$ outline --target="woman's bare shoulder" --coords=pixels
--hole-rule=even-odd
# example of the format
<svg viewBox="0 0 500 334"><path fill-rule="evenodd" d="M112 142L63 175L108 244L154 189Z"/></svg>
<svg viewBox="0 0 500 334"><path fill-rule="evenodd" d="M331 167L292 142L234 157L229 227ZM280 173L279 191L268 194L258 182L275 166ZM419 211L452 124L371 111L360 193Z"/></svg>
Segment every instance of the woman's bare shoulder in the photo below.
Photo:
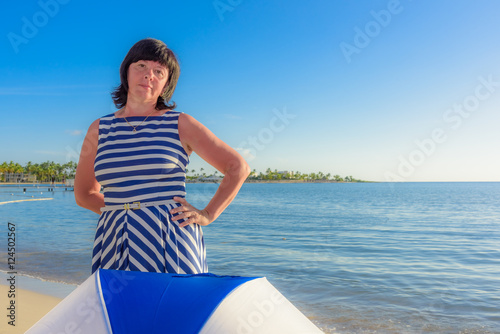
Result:
<svg viewBox="0 0 500 334"><path fill-rule="evenodd" d="M186 113L181 112L179 116L179 127L184 126L184 127L188 127L205 128L205 126L199 121L194 117Z"/></svg>
<svg viewBox="0 0 500 334"><path fill-rule="evenodd" d="M117 111L117 112L105 115L93 121L89 127L89 132L90 130L94 131L99 129L99 126L102 119L107 119L117 117L117 115L115 115L121 111Z"/></svg>
<svg viewBox="0 0 500 334"><path fill-rule="evenodd" d="M179 122L191 122L194 118L194 117L184 112L179 112Z"/></svg>
<svg viewBox="0 0 500 334"><path fill-rule="evenodd" d="M87 136L95 134L98 134L99 129L100 119L95 119L90 125L87 132Z"/></svg>
<svg viewBox="0 0 500 334"><path fill-rule="evenodd" d="M97 127L98 129L100 122L101 119L99 117L98 119L94 120L91 124L89 128L95 128Z"/></svg>
<svg viewBox="0 0 500 334"><path fill-rule="evenodd" d="M179 116L178 123L179 131L183 132L187 135L188 134L195 134L191 131L199 130L204 127L201 123L192 116L188 114L184 113L180 113Z"/></svg>

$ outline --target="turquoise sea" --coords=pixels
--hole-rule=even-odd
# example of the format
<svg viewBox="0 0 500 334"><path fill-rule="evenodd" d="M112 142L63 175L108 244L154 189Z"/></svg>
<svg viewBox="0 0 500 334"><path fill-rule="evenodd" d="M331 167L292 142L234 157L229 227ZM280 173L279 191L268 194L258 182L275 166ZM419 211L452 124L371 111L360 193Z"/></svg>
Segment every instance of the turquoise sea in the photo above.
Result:
<svg viewBox="0 0 500 334"><path fill-rule="evenodd" d="M500 333L500 183L358 183L276 184L245 184L236 199L217 221L204 229L209 271L218 274L265 276L294 304L326 333ZM49 198L53 200L9 203L0 206L0 271L7 272L7 223L16 224L16 271L20 274L47 281L62 282L75 285L85 280L90 274L92 244L98 216L77 206L72 192L60 187L49 193L48 186L0 186L0 202L26 199ZM217 189L217 184L187 184L188 200L201 209Z"/></svg>

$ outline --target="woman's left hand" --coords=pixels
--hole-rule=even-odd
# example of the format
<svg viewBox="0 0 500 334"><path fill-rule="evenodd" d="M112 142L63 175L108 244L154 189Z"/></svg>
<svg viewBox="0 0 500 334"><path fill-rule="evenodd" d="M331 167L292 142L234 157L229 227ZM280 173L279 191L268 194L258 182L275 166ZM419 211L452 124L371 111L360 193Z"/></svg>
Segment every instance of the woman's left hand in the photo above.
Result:
<svg viewBox="0 0 500 334"><path fill-rule="evenodd" d="M205 210L199 210L187 202L186 198L177 197L173 197L174 201L183 204L169 211L172 214L180 213L174 216L173 216L172 220L176 221L180 219L187 219L187 220L178 225L181 227L184 227L190 224L195 223L202 226L205 226L211 223L208 212Z"/></svg>

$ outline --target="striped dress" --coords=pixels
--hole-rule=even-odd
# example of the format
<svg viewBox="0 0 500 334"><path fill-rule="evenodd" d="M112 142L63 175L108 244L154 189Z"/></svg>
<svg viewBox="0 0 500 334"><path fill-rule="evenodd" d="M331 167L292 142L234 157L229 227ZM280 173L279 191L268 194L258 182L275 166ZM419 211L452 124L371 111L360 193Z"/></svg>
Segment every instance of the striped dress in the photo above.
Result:
<svg viewBox="0 0 500 334"><path fill-rule="evenodd" d="M153 272L184 273L190 274L207 272L206 255L202 231L200 225L192 224L182 228L178 226L183 220L173 221L169 210L181 205L173 200L174 196L185 197L185 177L189 157L181 144L178 131L179 112L169 111L160 116L151 116L144 122L145 117L128 117L129 125L124 118L117 118L112 114L100 118L98 147L94 165L96 179L103 186L105 205L110 207L135 202L155 202L153 206L144 207L136 210L123 208L104 211L99 218L94 243L92 265L92 274L97 268ZM137 126L135 133L131 125Z"/></svg>

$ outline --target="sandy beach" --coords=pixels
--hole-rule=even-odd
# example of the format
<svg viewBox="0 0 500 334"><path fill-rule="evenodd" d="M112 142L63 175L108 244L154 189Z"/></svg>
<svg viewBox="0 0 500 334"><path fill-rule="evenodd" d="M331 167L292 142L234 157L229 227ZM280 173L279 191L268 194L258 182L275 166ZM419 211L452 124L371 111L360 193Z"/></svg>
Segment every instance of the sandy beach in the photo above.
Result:
<svg viewBox="0 0 500 334"><path fill-rule="evenodd" d="M3 319L0 324L0 333L6 333L11 334L20 333L24 333L34 324L46 314L63 299L51 296L50 296L27 290L16 288L15 297L15 326L9 325L9 311L5 310L11 305L7 303L11 300L8 296L9 287L5 285L0 285L0 292L2 303L2 308L5 314L2 318Z"/></svg>

